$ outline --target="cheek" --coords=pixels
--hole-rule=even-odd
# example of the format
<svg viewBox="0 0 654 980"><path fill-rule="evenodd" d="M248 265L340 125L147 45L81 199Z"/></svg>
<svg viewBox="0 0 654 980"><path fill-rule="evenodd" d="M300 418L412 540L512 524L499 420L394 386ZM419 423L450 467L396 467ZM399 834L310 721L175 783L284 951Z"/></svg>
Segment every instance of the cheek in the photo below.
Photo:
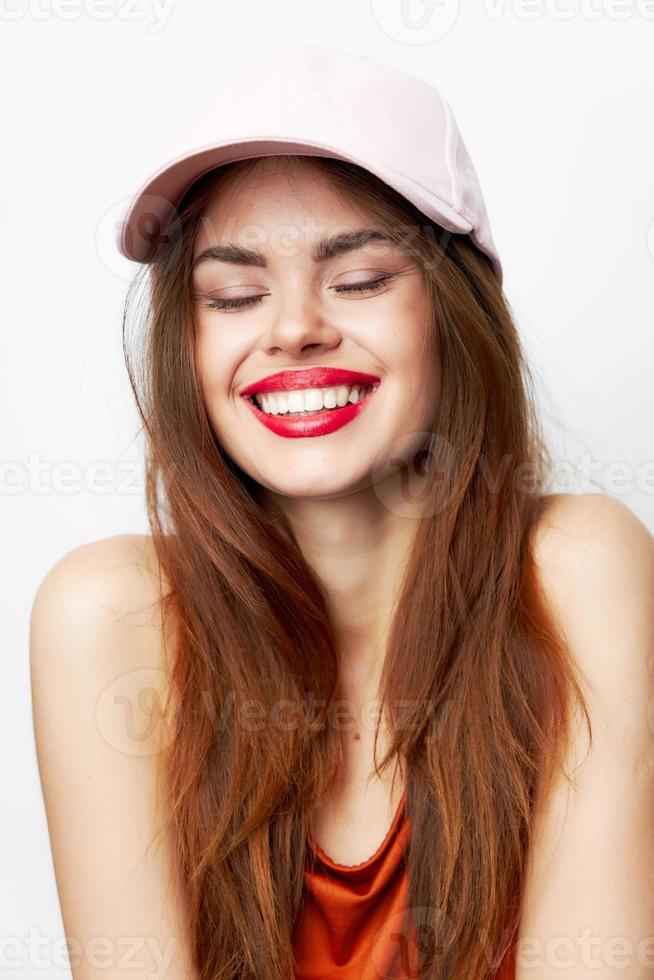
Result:
<svg viewBox="0 0 654 980"><path fill-rule="evenodd" d="M379 345L379 354L383 356L390 370L422 378L422 372L429 373L428 356L431 314L427 300L417 291L409 291L398 299L391 309L386 311L378 333Z"/></svg>
<svg viewBox="0 0 654 980"><path fill-rule="evenodd" d="M397 309L393 327L387 334L388 367L401 381L402 401L412 418L421 420L421 424L430 424L438 400L440 385L440 363L431 341L432 329L432 313L429 300L419 291L406 297Z"/></svg>
<svg viewBox="0 0 654 980"><path fill-rule="evenodd" d="M215 370L215 361L211 356L207 344L201 339L197 339L195 345L194 352L195 368L199 386L206 404L208 401L209 395L215 384L214 378Z"/></svg>
<svg viewBox="0 0 654 980"><path fill-rule="evenodd" d="M194 355L198 381L204 397L209 407L212 400L228 395L230 382L237 364L235 353L225 346L224 340L215 330L205 329L200 325L196 335Z"/></svg>

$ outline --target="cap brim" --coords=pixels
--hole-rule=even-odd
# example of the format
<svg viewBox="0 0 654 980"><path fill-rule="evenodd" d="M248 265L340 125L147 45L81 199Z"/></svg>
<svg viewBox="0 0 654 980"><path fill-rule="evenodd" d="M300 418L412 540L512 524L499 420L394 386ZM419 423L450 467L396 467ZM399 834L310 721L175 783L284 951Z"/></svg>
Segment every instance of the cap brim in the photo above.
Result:
<svg viewBox="0 0 654 980"><path fill-rule="evenodd" d="M150 259L154 241L160 239L176 214L176 208L191 185L205 173L223 164L261 156L298 154L312 156L324 156L352 162L374 174L402 195L428 217L447 230L464 234L474 232L472 223L465 219L442 199L403 174L373 160L343 154L327 144L282 138L261 140L253 138L236 141L228 140L181 156L168 163L151 177L132 198L117 229L116 245L123 256L133 261L145 262ZM488 254L501 281L502 270L497 256Z"/></svg>
<svg viewBox="0 0 654 980"><path fill-rule="evenodd" d="M151 217L168 220L191 184L208 171L223 164L260 156L297 154L315 156L326 156L353 162L375 174L410 200L421 210L429 206L435 218L451 231L469 232L472 226L444 202L438 201L432 194L401 174L371 160L366 160L350 155L346 156L326 144L284 139L228 141L184 155L174 160L153 175L132 198L118 230L117 245L123 256L136 261L143 261L143 247L147 242L139 242L138 226ZM163 201L168 203L171 215L161 214Z"/></svg>

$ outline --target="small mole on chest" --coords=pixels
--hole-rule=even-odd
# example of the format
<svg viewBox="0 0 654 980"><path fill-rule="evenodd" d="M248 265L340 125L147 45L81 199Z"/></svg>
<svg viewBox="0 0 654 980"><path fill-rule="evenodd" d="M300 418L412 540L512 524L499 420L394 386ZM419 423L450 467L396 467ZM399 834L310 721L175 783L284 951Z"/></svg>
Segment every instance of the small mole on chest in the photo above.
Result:
<svg viewBox="0 0 654 980"><path fill-rule="evenodd" d="M353 736L355 740L360 740L361 736L360 733L356 732L355 732Z"/></svg>

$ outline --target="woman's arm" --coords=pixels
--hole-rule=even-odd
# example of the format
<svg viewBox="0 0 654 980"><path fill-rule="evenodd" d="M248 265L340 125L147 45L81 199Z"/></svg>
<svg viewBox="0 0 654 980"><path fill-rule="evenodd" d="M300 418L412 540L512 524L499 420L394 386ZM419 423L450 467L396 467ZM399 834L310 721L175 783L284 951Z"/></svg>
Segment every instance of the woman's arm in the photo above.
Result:
<svg viewBox="0 0 654 980"><path fill-rule="evenodd" d="M577 720L565 769L571 774L571 786L561 777L539 807L536 838L531 851L519 934L516 980L650 980L654 975L654 540L647 529L625 505L611 497L557 495L548 524L539 539L536 552L543 584L575 660L589 684L582 683L593 729L593 746L586 759L589 745L583 725Z"/></svg>
<svg viewBox="0 0 654 980"><path fill-rule="evenodd" d="M35 740L58 891L74 980L195 980L187 942L180 927L182 900L176 884L169 839L152 841L160 819L155 823L155 765L169 731L156 711L163 697L165 675L161 668L161 641L157 605L159 595L155 578L147 568L147 539L140 535L122 535L75 548L52 567L41 583L33 604L30 633L31 678Z"/></svg>

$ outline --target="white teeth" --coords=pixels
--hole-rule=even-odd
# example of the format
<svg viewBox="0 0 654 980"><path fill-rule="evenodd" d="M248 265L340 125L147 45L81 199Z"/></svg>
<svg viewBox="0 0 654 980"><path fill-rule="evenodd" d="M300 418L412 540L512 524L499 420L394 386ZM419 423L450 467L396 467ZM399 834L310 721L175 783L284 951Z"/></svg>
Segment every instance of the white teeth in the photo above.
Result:
<svg viewBox="0 0 654 980"><path fill-rule="evenodd" d="M348 387L340 387L336 389L336 401L338 406L341 407L345 406L347 404L350 392Z"/></svg>
<svg viewBox="0 0 654 980"><path fill-rule="evenodd" d="M300 412L306 410L306 407L304 403L304 399L305 395L299 391L290 391L287 397L288 411L291 412ZM268 400L270 401L272 395L268 394ZM274 405L275 401L273 400L272 404Z"/></svg>
<svg viewBox="0 0 654 980"><path fill-rule="evenodd" d="M323 394L319 389L306 389L304 392L304 403L303 408L298 410L318 410L324 407Z"/></svg>
<svg viewBox="0 0 654 980"><path fill-rule="evenodd" d="M324 392L323 399L324 407L330 409L335 408L337 403L337 392L333 389L329 389Z"/></svg>
<svg viewBox="0 0 654 980"><path fill-rule="evenodd" d="M358 384L354 385L343 385L326 388L313 388L279 392L258 393L254 396L254 400L258 407L268 414L295 414L345 406L349 402L356 404L373 390L373 386Z"/></svg>

